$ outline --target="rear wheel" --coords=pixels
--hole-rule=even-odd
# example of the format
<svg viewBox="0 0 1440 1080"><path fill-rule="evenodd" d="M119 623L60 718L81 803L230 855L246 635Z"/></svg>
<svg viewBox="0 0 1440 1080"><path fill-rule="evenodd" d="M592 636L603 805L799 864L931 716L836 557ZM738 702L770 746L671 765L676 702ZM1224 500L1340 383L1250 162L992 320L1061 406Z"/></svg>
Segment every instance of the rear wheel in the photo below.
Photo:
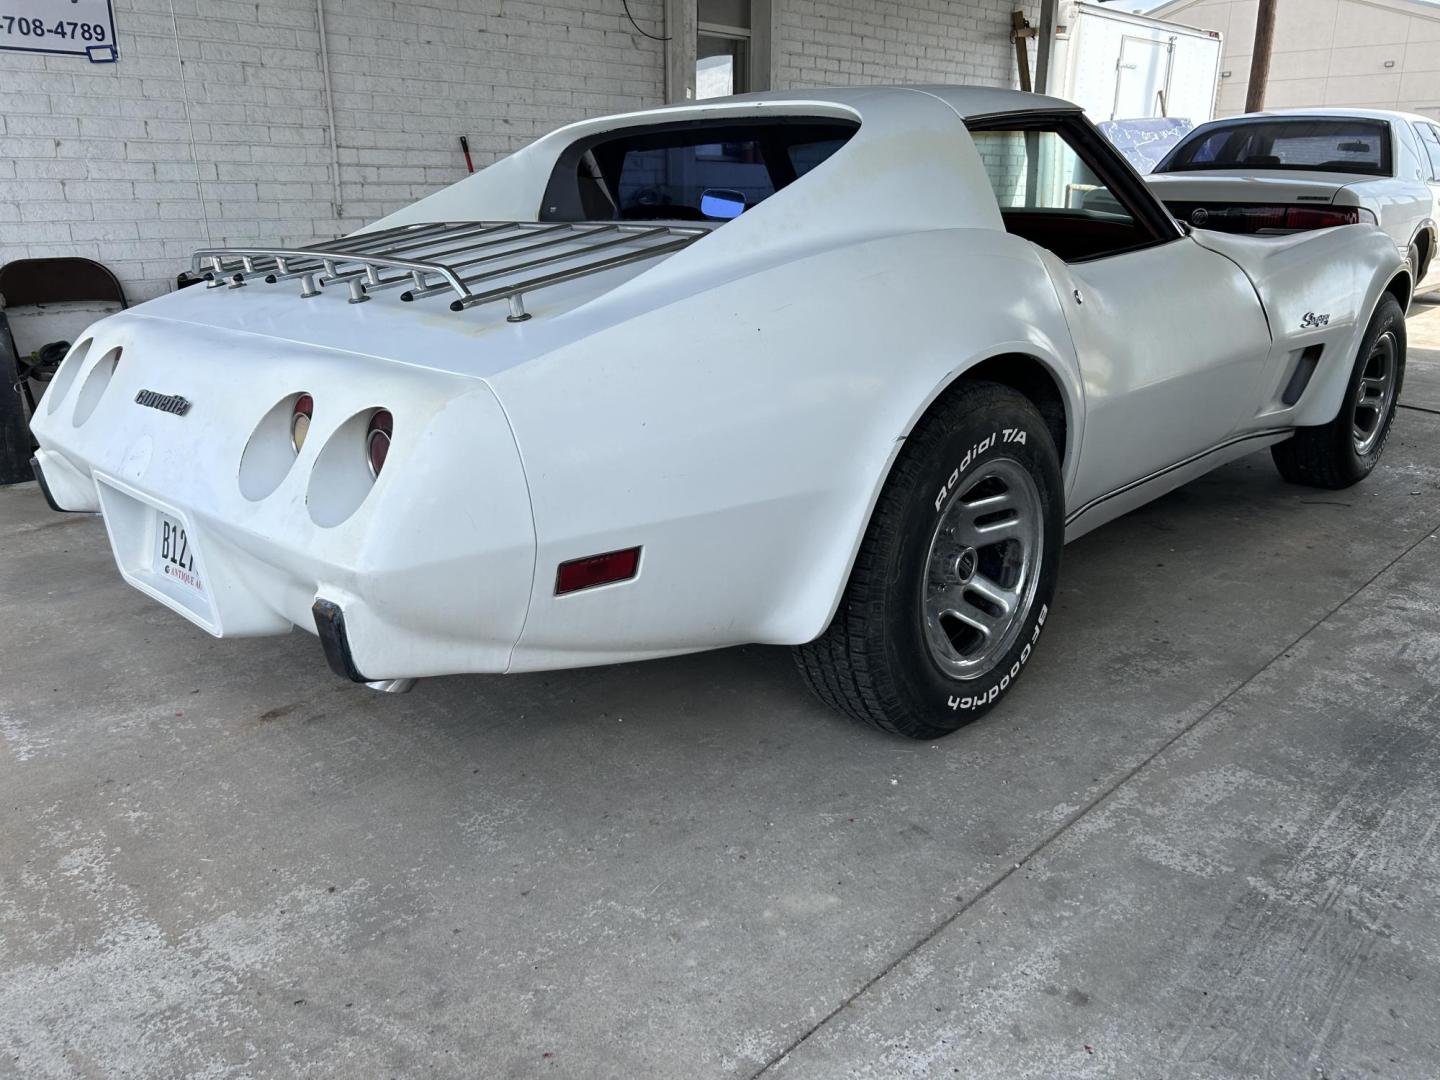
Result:
<svg viewBox="0 0 1440 1080"><path fill-rule="evenodd" d="M1272 457L1283 478L1292 483L1335 489L1351 486L1368 475L1379 461L1391 427L1404 376L1406 349L1404 313L1394 295L1383 295L1363 336L1339 414L1330 424L1299 429L1292 438L1271 448Z"/></svg>
<svg viewBox="0 0 1440 1080"><path fill-rule="evenodd" d="M1043 419L1028 399L1006 387L977 381L958 385L936 404L907 441L882 492L833 623L819 639L796 650L798 668L817 696L838 710L889 732L927 740L946 734L988 711L1018 678L1031 657L1052 604L1063 537L1063 503L1057 453Z"/></svg>

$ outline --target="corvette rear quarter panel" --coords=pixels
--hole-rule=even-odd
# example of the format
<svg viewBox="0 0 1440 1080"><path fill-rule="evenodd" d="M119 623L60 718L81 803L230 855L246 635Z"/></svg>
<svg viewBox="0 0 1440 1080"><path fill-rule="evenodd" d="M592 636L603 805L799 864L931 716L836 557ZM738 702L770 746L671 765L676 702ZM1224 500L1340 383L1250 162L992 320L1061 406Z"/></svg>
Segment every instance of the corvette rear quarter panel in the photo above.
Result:
<svg viewBox="0 0 1440 1080"><path fill-rule="evenodd" d="M1048 276L1028 245L994 229L961 229L894 236L812 255L697 293L492 378L514 430L531 490L537 537L536 587L511 670L638 658L745 642L798 643L817 637L833 613L875 498L904 435L933 399L966 367L996 354L1025 353L1044 361L1061 385L1078 442L1079 392L1068 335ZM638 579L556 598L555 567L564 560L637 545L644 547Z"/></svg>
<svg viewBox="0 0 1440 1080"><path fill-rule="evenodd" d="M1404 266L1390 238L1372 226L1356 225L1310 232L1288 237L1253 237L1196 231L1201 243L1234 259L1250 277L1267 313L1273 345L1252 427L1260 428L1284 425L1311 426L1327 423L1338 413L1360 340L1382 292ZM1306 347L1323 345L1319 366L1298 402L1291 408L1279 400L1296 359ZM1321 326L1307 315L1325 318Z"/></svg>

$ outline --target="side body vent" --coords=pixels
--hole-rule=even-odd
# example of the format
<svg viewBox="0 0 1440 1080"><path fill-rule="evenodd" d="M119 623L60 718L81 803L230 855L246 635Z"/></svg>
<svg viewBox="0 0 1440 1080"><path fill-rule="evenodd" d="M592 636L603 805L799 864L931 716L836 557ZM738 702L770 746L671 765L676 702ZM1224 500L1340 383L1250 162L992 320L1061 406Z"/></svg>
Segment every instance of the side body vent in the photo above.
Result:
<svg viewBox="0 0 1440 1080"><path fill-rule="evenodd" d="M1314 344L1304 349L1296 363L1294 369L1281 397L1282 405L1292 406L1299 401L1318 366L1319 360L1324 348L1323 344Z"/></svg>

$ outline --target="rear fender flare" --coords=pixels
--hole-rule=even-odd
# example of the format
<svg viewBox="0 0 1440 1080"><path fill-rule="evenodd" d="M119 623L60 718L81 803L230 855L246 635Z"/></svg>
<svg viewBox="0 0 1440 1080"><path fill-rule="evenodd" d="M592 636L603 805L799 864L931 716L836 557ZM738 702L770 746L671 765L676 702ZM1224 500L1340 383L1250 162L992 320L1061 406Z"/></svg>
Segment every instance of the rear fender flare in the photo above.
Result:
<svg viewBox="0 0 1440 1080"><path fill-rule="evenodd" d="M1437 241L1440 241L1440 228L1433 218L1427 217L1417 225L1411 239L1411 246L1419 246L1423 238L1426 245L1423 253L1430 265L1434 265L1434 259L1437 248ZM1418 285L1421 275L1421 266L1416 266L1411 268L1415 277L1415 284Z"/></svg>
<svg viewBox="0 0 1440 1080"><path fill-rule="evenodd" d="M1339 415L1352 370L1357 349L1382 296L1388 293L1396 295L1402 307L1406 308L1413 290L1413 281L1408 269L1391 267L1372 271L1365 285L1362 303L1347 333L1327 343L1327 350L1334 349L1334 355L1323 358L1311 385L1307 388L1294 415L1294 424L1298 427L1320 426L1331 422Z"/></svg>
<svg viewBox="0 0 1440 1080"><path fill-rule="evenodd" d="M992 346L972 356L953 368L939 381L916 407L902 430L897 433L889 454L878 471L868 495L862 527L856 535L828 609L815 633L821 633L834 618L880 496L906 440L942 395L957 383L972 376L975 369L988 362L1013 357L1016 361L1041 366L1054 383L1065 409L1066 445L1056 449L1060 455L1064 491L1068 494L1074 479L1083 438L1084 411L1082 386L1073 352L1063 355L1060 351L1072 349L1070 341L1053 342L1054 349L1040 348L1033 334L1021 337L1018 333L1014 340Z"/></svg>

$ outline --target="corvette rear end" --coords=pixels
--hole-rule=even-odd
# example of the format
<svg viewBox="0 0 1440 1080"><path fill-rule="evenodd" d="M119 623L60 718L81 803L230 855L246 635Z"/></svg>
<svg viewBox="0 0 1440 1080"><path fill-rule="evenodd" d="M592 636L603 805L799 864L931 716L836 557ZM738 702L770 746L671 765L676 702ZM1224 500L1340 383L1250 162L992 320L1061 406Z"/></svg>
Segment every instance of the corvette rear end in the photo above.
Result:
<svg viewBox="0 0 1440 1080"><path fill-rule="evenodd" d="M119 570L131 584L217 636L284 633L294 625L315 627L317 602L343 610L350 670L373 680L458 670L503 671L526 608L535 549L524 477L509 427L493 393L479 380L347 350L137 314L107 319L72 350L40 408L37 468L59 509L102 511ZM484 508L482 527L456 531L452 515L460 508Z"/></svg>
<svg viewBox="0 0 1440 1080"><path fill-rule="evenodd" d="M317 632L333 669L353 680L381 684L433 674L579 665L680 652L764 633L754 603L697 604L678 619L660 603L693 571L667 551L664 508L611 503L558 509L541 539L512 409L530 440L531 467L546 490L558 489L549 460L559 450L566 479L587 483L569 443L597 437L552 421L567 392L582 388L592 369L644 341L648 363L674 339L678 324L656 311L751 269L757 245L739 244L662 276L652 273L746 207L745 167L732 170L738 189L696 193L705 213L679 222L641 190L634 220L588 219L592 206L578 206L587 165L557 163L571 148L637 125L633 117L576 124L452 188L349 237L305 247L226 247L197 252L194 269L207 281L98 324L70 351L35 419L37 475L57 510L102 512L120 571L129 583L216 636L286 633L295 625ZM807 170L845 142L856 125L853 111L833 104L751 103L693 110L699 117L719 113L716 137L733 134L724 117L753 122L783 112L781 146L821 144ZM612 618L619 597L556 608L555 602L641 577L643 543L624 538L642 522L658 550L654 585L627 631ZM545 191L544 177L566 167L581 183L569 193ZM498 221L469 215L526 202L530 216ZM756 484L751 498L763 507L783 501ZM781 243L805 239L802 229L767 234ZM536 398L528 392L538 368L550 379ZM746 517L751 500L740 498L733 513ZM526 652L515 653L530 614ZM562 205L535 211L541 195Z"/></svg>

